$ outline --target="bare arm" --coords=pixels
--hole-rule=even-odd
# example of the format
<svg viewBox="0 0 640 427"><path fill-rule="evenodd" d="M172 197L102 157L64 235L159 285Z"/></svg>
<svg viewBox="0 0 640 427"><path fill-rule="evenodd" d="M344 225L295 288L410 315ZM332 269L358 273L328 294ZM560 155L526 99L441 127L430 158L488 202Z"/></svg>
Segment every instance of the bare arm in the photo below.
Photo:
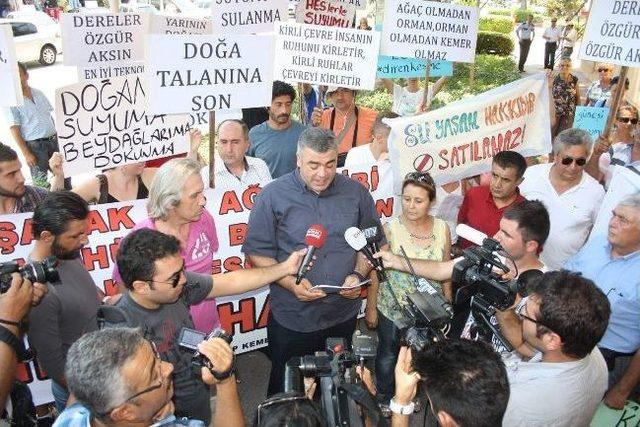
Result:
<svg viewBox="0 0 640 427"><path fill-rule="evenodd" d="M451 260L451 236L449 226L445 222L445 244L443 257L443 261L446 262ZM453 302L453 290L452 281L448 280L442 283L442 288L443 294L445 298L448 302Z"/></svg>
<svg viewBox="0 0 640 427"><path fill-rule="evenodd" d="M29 166L34 166L37 160L35 156L28 147L26 141L24 140L20 131L20 125L15 125L10 127L10 132L17 145L25 158L26 161Z"/></svg>
<svg viewBox="0 0 640 427"><path fill-rule="evenodd" d="M410 259L411 264L415 271L416 275L429 279L443 282L451 279L453 267L458 260L453 260L441 262L437 261L426 260ZM386 268L392 269L404 272L410 272L410 269L403 258L388 251L382 250L373 256L382 259Z"/></svg>
<svg viewBox="0 0 640 427"><path fill-rule="evenodd" d="M430 90L432 94L432 98L435 97L444 86L448 80L448 77L444 76L438 79L433 85L430 89Z"/></svg>
<svg viewBox="0 0 640 427"><path fill-rule="evenodd" d="M604 399L604 403L608 406L615 409L623 409L627 399L640 380L640 350L637 350L625 372L621 379L610 389L606 392Z"/></svg>
<svg viewBox="0 0 640 427"><path fill-rule="evenodd" d="M99 200L100 184L99 180L95 175L72 189L72 191L80 196L84 201ZM62 155L59 153L54 153L49 161L49 166L53 174L53 177L50 182L51 186L51 191L57 191L64 190L64 182L65 178L62 166Z"/></svg>
<svg viewBox="0 0 640 427"><path fill-rule="evenodd" d="M596 141L592 155L587 163L585 167L585 172L586 172L599 182L603 179L604 173L600 169L600 159L602 155L608 151L611 144L611 140L607 140L600 135Z"/></svg>

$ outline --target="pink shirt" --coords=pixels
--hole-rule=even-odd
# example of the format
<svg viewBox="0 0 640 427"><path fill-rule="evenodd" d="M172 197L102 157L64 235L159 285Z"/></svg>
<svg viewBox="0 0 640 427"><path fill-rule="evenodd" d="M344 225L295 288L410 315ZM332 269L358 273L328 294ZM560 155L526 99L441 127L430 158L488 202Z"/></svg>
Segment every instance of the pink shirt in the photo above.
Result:
<svg viewBox="0 0 640 427"><path fill-rule="evenodd" d="M214 220L210 213L205 209L203 214L199 220L190 224L188 237L186 247L182 247L180 253L185 262L185 270L198 273L207 274L212 274L212 267L213 255L218 249L219 245L215 228ZM220 324L216 303L214 299L209 299L190 307L190 312L196 329L207 333ZM148 228L156 230L155 223L150 217L134 225L132 231L143 228ZM113 277L116 282L123 283L116 266L113 273Z"/></svg>

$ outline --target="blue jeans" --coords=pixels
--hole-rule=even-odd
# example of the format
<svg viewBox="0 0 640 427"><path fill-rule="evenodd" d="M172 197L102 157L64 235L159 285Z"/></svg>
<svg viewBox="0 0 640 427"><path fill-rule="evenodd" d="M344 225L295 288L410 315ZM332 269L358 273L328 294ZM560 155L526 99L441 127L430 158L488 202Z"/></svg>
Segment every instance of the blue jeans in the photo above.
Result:
<svg viewBox="0 0 640 427"><path fill-rule="evenodd" d="M52 393L54 398L56 408L60 414L65 409L69 395L69 393L67 389L52 379L51 384Z"/></svg>
<svg viewBox="0 0 640 427"><path fill-rule="evenodd" d="M394 394L395 388L395 379L394 372L400 347L400 331L390 319L386 318L378 309L378 345L375 363L376 372L377 398L382 403L388 404Z"/></svg>

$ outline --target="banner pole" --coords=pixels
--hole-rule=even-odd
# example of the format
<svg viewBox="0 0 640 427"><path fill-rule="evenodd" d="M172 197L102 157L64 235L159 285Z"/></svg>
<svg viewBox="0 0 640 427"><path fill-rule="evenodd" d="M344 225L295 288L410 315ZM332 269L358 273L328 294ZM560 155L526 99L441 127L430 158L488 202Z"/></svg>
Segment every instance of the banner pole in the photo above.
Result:
<svg viewBox="0 0 640 427"><path fill-rule="evenodd" d="M423 112L429 111L428 110L430 106L429 104L428 106L429 83L431 63L431 60L428 59L426 62L425 75L425 84L423 92L422 104L422 108Z"/></svg>
<svg viewBox="0 0 640 427"><path fill-rule="evenodd" d="M215 116L215 111L210 111L209 114L209 167L209 187L213 189L215 186L215 139L216 135Z"/></svg>
<svg viewBox="0 0 640 427"><path fill-rule="evenodd" d="M303 83L298 83L298 89L299 97L300 121L301 123L306 125L307 119L306 121L305 106L305 99L304 88Z"/></svg>
<svg viewBox="0 0 640 427"><path fill-rule="evenodd" d="M611 105L609 111L607 120L602 134L602 138L606 141L608 141L611 131L612 126L618 110L623 101L625 89L625 83L627 76L628 70L628 66L622 66L619 76L616 90L611 101Z"/></svg>

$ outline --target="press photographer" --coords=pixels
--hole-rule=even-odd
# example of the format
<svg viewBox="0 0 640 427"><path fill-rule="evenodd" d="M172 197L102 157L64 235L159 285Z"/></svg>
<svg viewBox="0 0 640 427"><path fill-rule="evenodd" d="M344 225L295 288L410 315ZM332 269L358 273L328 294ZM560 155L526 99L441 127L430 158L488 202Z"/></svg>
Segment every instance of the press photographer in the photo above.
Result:
<svg viewBox="0 0 640 427"><path fill-rule="evenodd" d="M108 328L86 334L73 344L68 353L65 373L69 390L78 401L63 411L53 426L60 427L89 426L127 426L136 425L171 426L182 425L194 427L206 426L202 421L174 417L172 374L174 366L162 360L154 343L145 339L140 330L129 328ZM234 374L221 381L215 379L213 374L223 374L231 369L233 361L233 353L229 345L221 338L214 338L198 344L198 350L212 364L212 370L203 366L201 370L201 380L208 385L216 384L218 403L224 410L224 417L216 417L213 427L238 427L245 426Z"/></svg>

